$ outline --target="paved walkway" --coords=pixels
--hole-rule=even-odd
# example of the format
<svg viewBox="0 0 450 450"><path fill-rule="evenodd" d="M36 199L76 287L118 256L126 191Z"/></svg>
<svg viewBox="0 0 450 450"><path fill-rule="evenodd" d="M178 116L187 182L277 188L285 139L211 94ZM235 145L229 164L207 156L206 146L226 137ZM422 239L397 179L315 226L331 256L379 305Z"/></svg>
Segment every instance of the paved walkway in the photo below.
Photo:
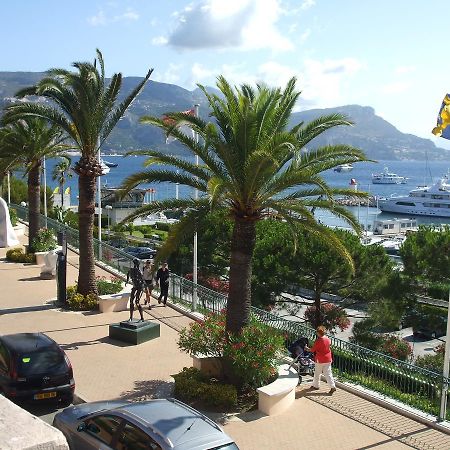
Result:
<svg viewBox="0 0 450 450"><path fill-rule="evenodd" d="M168 396L173 386L171 375L192 364L191 359L177 348L177 331L190 323L189 319L169 307L156 306L144 314L148 319L159 321L161 325L161 338L136 346L129 346L108 338L108 325L128 318L127 312L101 314L93 312L65 312L53 307L49 300L56 298L56 285L54 280L41 280L39 276L40 270L39 266L8 263L4 258L7 249L0 249L0 330L2 334L37 331L45 332L58 342L66 351L73 365L76 384L76 393L89 401L104 399L120 399L138 400ZM263 449L359 449L450 449L450 436L394 413L340 389L331 398L327 394L326 384L321 391L307 392L308 382L297 388L297 400L289 410L282 414L270 417L254 412L228 417L213 416L236 441L242 450ZM71 253L69 257L68 284L74 283L77 275L77 255ZM103 270L98 269L98 275L107 275Z"/></svg>

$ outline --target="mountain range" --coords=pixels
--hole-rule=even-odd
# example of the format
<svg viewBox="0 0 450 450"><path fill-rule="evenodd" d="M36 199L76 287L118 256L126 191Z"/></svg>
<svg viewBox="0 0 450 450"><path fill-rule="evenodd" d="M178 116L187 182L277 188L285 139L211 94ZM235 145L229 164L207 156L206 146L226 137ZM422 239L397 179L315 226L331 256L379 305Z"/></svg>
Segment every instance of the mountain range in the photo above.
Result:
<svg viewBox="0 0 450 450"><path fill-rule="evenodd" d="M362 149L370 159L381 160L450 160L450 150L439 148L430 140L401 132L393 125L377 115L371 106L347 105L341 107L300 111L292 114L292 123L309 122L319 116L336 112L343 113L351 119L354 125L350 127L338 127L326 132L311 142L311 148L328 144L347 144ZM103 153L124 153L131 150L144 149L158 149L181 155L187 151L176 141L167 145L163 134L159 129L139 123L139 118L145 115L161 116L170 111L183 111L189 109L195 104L199 104L200 116L208 118L207 100L199 88L190 91L176 85L149 81L143 90L114 129L102 148ZM37 72L0 72L0 109L9 104L18 90L34 84L46 74ZM123 81L122 98L136 86L141 79L137 77L124 77ZM217 92L215 88L208 89Z"/></svg>

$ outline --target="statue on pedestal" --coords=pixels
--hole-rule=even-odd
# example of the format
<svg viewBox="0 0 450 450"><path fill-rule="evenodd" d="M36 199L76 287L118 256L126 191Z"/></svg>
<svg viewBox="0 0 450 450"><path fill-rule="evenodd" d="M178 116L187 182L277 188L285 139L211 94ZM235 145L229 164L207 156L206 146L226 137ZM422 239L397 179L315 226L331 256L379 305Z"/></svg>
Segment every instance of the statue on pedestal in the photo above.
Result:
<svg viewBox="0 0 450 450"><path fill-rule="evenodd" d="M5 200L0 197L0 246L1 248L17 245L19 244L19 240L18 240L10 219L9 211L8 206Z"/></svg>
<svg viewBox="0 0 450 450"><path fill-rule="evenodd" d="M133 314L135 306L138 308L142 322L144 321L143 314L142 306L140 305L140 301L145 285L142 273L140 269L140 261L136 257L133 262L134 267L130 268L127 274L127 284L131 278L132 287L130 295L130 317L129 321L133 321Z"/></svg>

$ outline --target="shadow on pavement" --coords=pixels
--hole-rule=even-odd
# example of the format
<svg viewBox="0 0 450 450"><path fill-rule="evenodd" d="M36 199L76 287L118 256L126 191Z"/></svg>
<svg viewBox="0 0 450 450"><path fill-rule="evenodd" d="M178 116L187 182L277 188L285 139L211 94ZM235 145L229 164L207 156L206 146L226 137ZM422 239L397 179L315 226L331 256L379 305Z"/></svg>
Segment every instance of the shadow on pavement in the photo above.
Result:
<svg viewBox="0 0 450 450"><path fill-rule="evenodd" d="M101 338L88 341L80 341L71 343L63 344L59 344L63 350L76 350L80 347L88 346L106 343L112 345L119 347L126 347L132 345L127 343L112 339L107 336Z"/></svg>
<svg viewBox="0 0 450 450"><path fill-rule="evenodd" d="M138 401L142 401L149 400L157 398L165 398L173 396L174 383L173 381L155 380L145 380L143 381L135 381L135 385L133 391L126 391L120 394L119 399L121 400Z"/></svg>

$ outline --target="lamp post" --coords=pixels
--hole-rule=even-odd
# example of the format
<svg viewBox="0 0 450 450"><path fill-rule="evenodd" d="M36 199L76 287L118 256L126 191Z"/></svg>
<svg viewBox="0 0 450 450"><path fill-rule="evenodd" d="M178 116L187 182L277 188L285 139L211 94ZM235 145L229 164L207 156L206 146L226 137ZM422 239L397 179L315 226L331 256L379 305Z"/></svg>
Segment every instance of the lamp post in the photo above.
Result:
<svg viewBox="0 0 450 450"><path fill-rule="evenodd" d="M105 208L107 211L107 222L108 236L110 233L110 211L112 210L112 206L108 204L108 205L105 206Z"/></svg>

